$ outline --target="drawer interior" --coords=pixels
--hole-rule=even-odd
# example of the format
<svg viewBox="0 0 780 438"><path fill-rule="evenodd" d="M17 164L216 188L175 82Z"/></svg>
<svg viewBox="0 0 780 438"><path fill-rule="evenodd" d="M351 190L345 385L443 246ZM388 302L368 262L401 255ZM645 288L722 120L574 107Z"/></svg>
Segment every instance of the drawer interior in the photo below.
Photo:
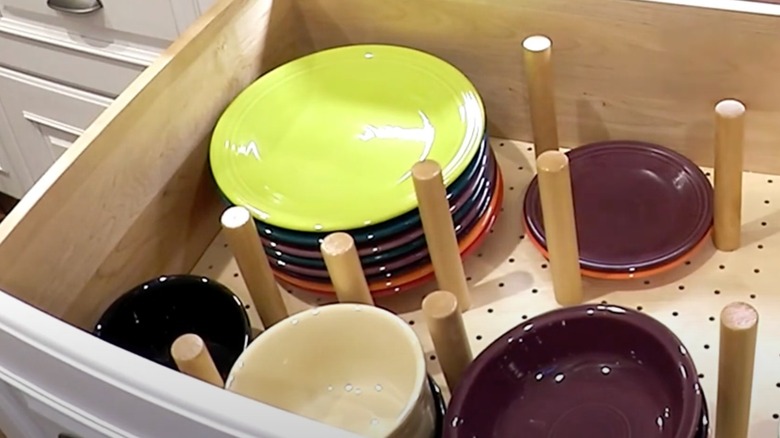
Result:
<svg viewBox="0 0 780 438"><path fill-rule="evenodd" d="M780 173L777 147L771 147L780 125L767 123L780 114L780 83L772 79L773 65L780 57L780 41L773 17L632 1L583 0L573 7L563 0L481 1L426 0L376 4L371 0L275 2L271 1L225 0L217 3L116 99L44 175L0 227L0 287L77 326L89 327L104 306L121 292L147 278L161 273L190 271L218 232L221 207L207 170L206 153L212 126L231 99L259 75L286 61L316 50L349 43L382 42L413 46L434 53L462 69L475 83L486 101L491 136L527 140L531 139L519 42L529 33L546 33L555 43L555 78L562 147L600 139L628 138L660 143L684 153L702 166L712 161L712 104L725 96L742 99L750 108L746 169ZM746 49L758 47L767 55L758 63ZM729 32L739 33L740 38L724 39ZM682 38L694 29L696 38Z"/></svg>
<svg viewBox="0 0 780 438"><path fill-rule="evenodd" d="M207 169L207 149L212 127L228 103L256 77L288 60L313 51L344 44L368 42L409 45L436 54L466 72L486 99L491 135L523 142L531 139L519 42L531 33L548 34L555 43L556 94L562 145L569 147L595 140L626 138L656 142L678 150L705 167L712 162L712 106L723 97L739 98L750 107L745 161L747 170L779 174L780 153L773 143L780 135L780 83L774 78L780 53L780 31L775 16L623 0L582 0L574 4L564 0L408 0L378 3L374 0L324 1L223 0L217 3L126 89L51 167L0 225L0 288L73 325L89 329L106 306L124 291L156 275L195 271L208 275L208 266L217 267L221 278L234 272L225 253L208 249L219 245L219 216L223 209ZM530 277L547 275L541 265L512 280L520 285ZM718 281L716 261L713 268L707 281ZM496 279L495 291L509 282ZM508 161L513 165L530 169L525 163ZM526 144L511 143L520 152ZM659 298L659 309L668 304ZM484 333L487 340L498 333ZM524 258L529 265L539 260Z"/></svg>

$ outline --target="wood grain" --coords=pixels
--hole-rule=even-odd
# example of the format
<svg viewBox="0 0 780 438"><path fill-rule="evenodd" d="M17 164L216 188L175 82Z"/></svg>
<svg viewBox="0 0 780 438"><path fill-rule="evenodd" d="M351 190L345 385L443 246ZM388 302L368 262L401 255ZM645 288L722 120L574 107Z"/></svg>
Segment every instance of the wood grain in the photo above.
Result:
<svg viewBox="0 0 780 438"><path fill-rule="evenodd" d="M660 143L685 153L699 164L711 166L714 129L710 108L725 97L740 99L752 110L747 124L745 162L747 170L780 172L780 150L774 146L780 135L780 82L775 78L780 65L780 27L775 16L627 0L398 0L386 3L372 0L308 0L295 2L305 25L304 42L310 51L350 43L382 42L407 45L431 52L456 65L470 77L486 99L491 135L528 141L532 138L524 80L521 41L532 33L550 36L555 48L555 69L556 101L561 147L572 147L593 141L627 138Z"/></svg>
<svg viewBox="0 0 780 438"><path fill-rule="evenodd" d="M717 403L715 438L747 438L749 432L753 384L759 317L757 310L749 304L742 302L734 302L725 306L721 313Z"/></svg>
<svg viewBox="0 0 780 438"><path fill-rule="evenodd" d="M0 225L0 287L31 304L83 328L89 328L104 307L126 289L155 275L189 271L219 230L220 205L207 171L207 146L211 130L222 111L235 95L263 72L293 57L294 42L285 25L291 11L285 2L238 0L218 2L174 43L160 58L140 75L46 173Z"/></svg>

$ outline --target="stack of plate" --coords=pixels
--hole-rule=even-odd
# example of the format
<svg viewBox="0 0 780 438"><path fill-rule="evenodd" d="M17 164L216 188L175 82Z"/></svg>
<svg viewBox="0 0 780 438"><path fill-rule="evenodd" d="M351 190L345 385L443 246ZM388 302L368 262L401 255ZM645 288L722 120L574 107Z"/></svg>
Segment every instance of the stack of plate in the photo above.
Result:
<svg viewBox="0 0 780 438"><path fill-rule="evenodd" d="M713 189L705 174L690 160L676 152L659 145L634 141L612 141L583 145L568 152L582 275L596 278L611 279L641 278L667 271L679 265L689 258L705 244L713 221ZM535 177L527 189L524 204L524 220L530 241L546 256L547 248L538 184Z"/></svg>
<svg viewBox="0 0 780 438"><path fill-rule="evenodd" d="M476 248L493 224L501 202L502 182L499 168L487 141L484 105L476 89L464 75L445 61L417 50L389 45L355 45L326 50L293 61L269 72L244 90L228 107L215 127L210 150L210 166L219 189L228 204L245 206L253 215L279 282L308 291L327 293L334 292L318 246L328 233L344 230L354 238L372 294L388 294L414 287L433 278L410 171L415 162L430 159L440 163L462 256Z"/></svg>

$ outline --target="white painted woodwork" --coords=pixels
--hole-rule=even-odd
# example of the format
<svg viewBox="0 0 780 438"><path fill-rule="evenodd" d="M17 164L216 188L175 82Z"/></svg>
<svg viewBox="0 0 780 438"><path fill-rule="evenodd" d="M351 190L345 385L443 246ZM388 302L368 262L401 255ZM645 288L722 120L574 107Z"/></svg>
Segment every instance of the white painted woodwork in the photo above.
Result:
<svg viewBox="0 0 780 438"><path fill-rule="evenodd" d="M57 11L49 7L46 0L0 0L0 13L7 18L44 24L52 27L68 29L72 33L91 37L99 41L109 42L117 39L134 41L163 48L173 41L183 29L177 21L172 4L186 5L187 0L102 0L102 9L86 14L76 14ZM189 0L189 3L195 4L194 0ZM194 10L192 5L189 10Z"/></svg>
<svg viewBox="0 0 780 438"><path fill-rule="evenodd" d="M22 73L0 67L0 105L3 109L16 145L33 180L37 180L84 130L111 103L111 99Z"/></svg>
<svg viewBox="0 0 780 438"><path fill-rule="evenodd" d="M74 42L66 30L49 29L39 25L13 21L0 16L0 62L5 67L79 88L114 97L120 93L157 57L157 53L116 43L100 47Z"/></svg>
<svg viewBox="0 0 780 438"><path fill-rule="evenodd" d="M56 11L48 6L46 0L0 0L0 119L0 191L18 198L24 195L34 182L114 98L118 95L182 32L211 4L214 0L102 0L103 8L92 13L80 15Z"/></svg>

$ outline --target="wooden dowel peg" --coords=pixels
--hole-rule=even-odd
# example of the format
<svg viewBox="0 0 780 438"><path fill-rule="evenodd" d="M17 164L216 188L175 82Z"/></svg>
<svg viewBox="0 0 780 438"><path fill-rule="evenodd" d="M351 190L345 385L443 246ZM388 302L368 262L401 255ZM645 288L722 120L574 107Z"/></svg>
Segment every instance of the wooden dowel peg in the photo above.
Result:
<svg viewBox="0 0 780 438"><path fill-rule="evenodd" d="M732 251L738 249L741 241L742 201L742 177L744 156L743 151L745 106L739 101L732 99L726 99L719 102L715 107L715 156L714 179L714 213L713 242L716 248L723 251Z"/></svg>
<svg viewBox="0 0 780 438"><path fill-rule="evenodd" d="M425 238L439 288L450 291L457 297L460 311L464 311L471 307L471 301L458 243L443 181L442 170L437 162L430 160L425 160L415 164L412 169L412 175Z"/></svg>
<svg viewBox="0 0 780 438"><path fill-rule="evenodd" d="M214 362L202 338L194 334L186 334L177 338L171 346L171 355L179 370L183 373L220 387L224 387L224 382L218 371Z"/></svg>
<svg viewBox="0 0 780 438"><path fill-rule="evenodd" d="M465 327L456 296L448 291L435 291L425 297L422 303L422 309L444 377L451 392L455 390L465 370L473 360L473 354L469 345Z"/></svg>
<svg viewBox="0 0 780 438"><path fill-rule="evenodd" d="M559 146L555 104L555 99L552 63L551 58L552 42L547 36L535 35L526 38L523 42L525 78L527 86L533 137L535 148L535 153L537 157L547 150L558 150Z"/></svg>
<svg viewBox="0 0 780 438"><path fill-rule="evenodd" d="M288 316L286 308L267 257L264 251L257 229L249 212L245 207L235 206L227 209L223 214L221 220L226 239L243 277L254 305L266 329Z"/></svg>
<svg viewBox="0 0 780 438"><path fill-rule="evenodd" d="M328 272L339 302L344 303L358 303L370 305L374 304L353 238L349 234L342 232L335 232L326 236L320 246L321 252Z"/></svg>
<svg viewBox="0 0 780 438"><path fill-rule="evenodd" d="M545 236L555 297L557 302L562 305L575 305L582 302L582 282L579 261L579 254L568 156L559 151L548 151L541 154L537 160L538 181L545 232Z"/></svg>
<svg viewBox="0 0 780 438"><path fill-rule="evenodd" d="M755 308L746 303L738 302L727 305L722 311L720 318L720 342L715 431L715 438L747 438L749 426L756 344L758 324L758 314Z"/></svg>

